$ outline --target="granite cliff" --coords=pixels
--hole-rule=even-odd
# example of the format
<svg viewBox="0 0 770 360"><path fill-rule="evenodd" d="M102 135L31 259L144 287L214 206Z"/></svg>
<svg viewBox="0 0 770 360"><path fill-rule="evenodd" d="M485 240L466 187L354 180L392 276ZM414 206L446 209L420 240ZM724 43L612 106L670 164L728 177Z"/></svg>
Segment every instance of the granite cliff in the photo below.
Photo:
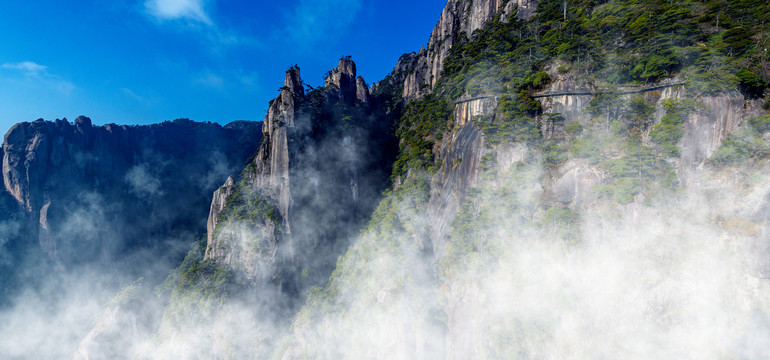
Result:
<svg viewBox="0 0 770 360"><path fill-rule="evenodd" d="M13 270L35 263L43 273L32 271L25 276L43 277L46 272L66 272L82 266L110 266L115 272L130 271L136 275L157 278L164 275L164 270L136 264L178 260L182 253L177 245L178 241L196 235L203 228L205 213L202 208L219 182L240 170L260 139L259 123L235 122L224 127L210 123L198 123L183 119L147 126L93 126L89 118L81 116L72 123L66 120L25 122L13 126L5 136L2 148L3 197L11 197L14 201L4 201L5 209L17 219L18 233L3 245L9 255L3 271L11 279L17 275Z"/></svg>
<svg viewBox="0 0 770 360"><path fill-rule="evenodd" d="M770 207L770 63L762 47L770 32L762 17L769 4L758 0L672 2L640 2L448 0L424 49L403 55L387 77L368 86L349 57L342 57L317 89L305 84L296 65L288 69L279 95L271 102L261 127L262 139L241 174L217 177L219 187L199 211L208 210L206 232L153 295L133 283L107 305L75 357L335 359L662 358L767 358L770 310L768 211ZM48 239L57 232L58 204L79 198L53 199L64 187L40 174L37 153L54 145L31 123L12 130L3 146L5 194L0 206L40 231L41 249L65 266L61 244ZM56 154L45 160L96 189L108 183L87 183L100 167L69 167ZM54 125L75 135L96 131L84 118L73 125L62 121ZM148 168L124 160L136 169L111 182L148 177ZM166 193L143 186L123 193L161 197Z"/></svg>

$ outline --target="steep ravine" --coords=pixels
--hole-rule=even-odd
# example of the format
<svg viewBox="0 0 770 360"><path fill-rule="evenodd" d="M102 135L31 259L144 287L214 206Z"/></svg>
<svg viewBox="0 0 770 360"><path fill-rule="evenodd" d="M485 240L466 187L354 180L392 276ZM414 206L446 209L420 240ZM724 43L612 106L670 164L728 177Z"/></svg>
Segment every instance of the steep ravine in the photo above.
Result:
<svg viewBox="0 0 770 360"><path fill-rule="evenodd" d="M147 268L136 266L135 262L155 262L166 256L166 261L177 261L181 254L175 242L203 229L205 214L200 207L208 202L211 192L221 180L238 172L259 141L258 123L236 122L223 127L213 123L197 123L182 119L149 126L93 126L89 118L81 116L72 123L66 120L25 122L15 125L5 136L3 144L3 192L12 196L21 209L15 217L20 219L19 228L26 229L21 236L2 245L14 255L4 272L11 278L15 276L14 270L26 265L37 264L41 271L48 269L65 272L79 266L110 266L115 271L132 271L138 275L159 278L163 273L143 273ZM146 251L156 252L158 258L136 255ZM42 258L33 256L41 252ZM45 277L45 272L36 275Z"/></svg>
<svg viewBox="0 0 770 360"><path fill-rule="evenodd" d="M739 80L715 84L691 67L640 63L633 79L605 52L548 43L582 31L631 60L642 61L624 36L640 36L616 22L601 22L601 31L573 25L578 21L599 23L607 13L622 13L610 4L589 4L576 10L570 1L448 1L425 49L402 56L391 74L368 87L349 57L343 57L318 89L304 85L297 66L288 69L280 95L272 101L262 126L263 141L241 175L228 178L210 200L207 234L159 289L170 297L153 329L132 329L138 338L132 354L153 358L394 359L605 358L764 358L768 353L763 335L768 333L770 287L767 278L770 141L770 118L762 97L747 93ZM121 304L119 296L105 311L105 318L81 345L81 357L97 356L123 323L132 323L141 312L133 300ZM652 20L631 3L638 28ZM717 32L704 16L698 28L708 37ZM680 15L703 8L673 9L662 2L653 4ZM687 51L713 46L697 42Z"/></svg>

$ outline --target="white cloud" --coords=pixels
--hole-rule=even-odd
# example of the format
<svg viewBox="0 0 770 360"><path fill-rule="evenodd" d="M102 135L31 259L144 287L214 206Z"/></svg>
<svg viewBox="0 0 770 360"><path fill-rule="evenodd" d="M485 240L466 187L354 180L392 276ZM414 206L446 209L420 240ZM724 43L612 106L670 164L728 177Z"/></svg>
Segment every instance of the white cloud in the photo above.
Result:
<svg viewBox="0 0 770 360"><path fill-rule="evenodd" d="M212 88L221 89L224 85L224 78L209 71L207 71L194 78L193 80L195 83L207 86Z"/></svg>
<svg viewBox="0 0 770 360"><path fill-rule="evenodd" d="M163 194L161 181L148 170L146 166L142 165L138 165L131 168L125 175L125 181L130 187L130 191L135 194L142 197L156 197Z"/></svg>
<svg viewBox="0 0 770 360"><path fill-rule="evenodd" d="M145 101L145 99L141 96L135 93L135 92L128 88L120 88L121 91L125 94L139 102L144 103Z"/></svg>
<svg viewBox="0 0 770 360"><path fill-rule="evenodd" d="M362 7L362 0L300 0L299 4L287 15L287 25L284 31L296 40L304 45L314 45L323 39L337 36L341 33L355 20L356 16Z"/></svg>
<svg viewBox="0 0 770 360"><path fill-rule="evenodd" d="M209 25L214 25L210 17L206 11L204 0L147 0L145 3L145 8L148 13L159 20L167 20L184 19L202 23Z"/></svg>
<svg viewBox="0 0 770 360"><path fill-rule="evenodd" d="M42 73L46 71L47 67L30 61L22 61L24 62L12 63L4 63L1 67L8 69L19 70L29 74L38 74Z"/></svg>
<svg viewBox="0 0 770 360"><path fill-rule="evenodd" d="M21 61L23 62L7 63L0 65L1 68L10 70L22 76L24 84L31 86L41 86L53 89L66 95L70 94L75 88L74 84L61 78L60 76L47 72L48 67L31 61Z"/></svg>
<svg viewBox="0 0 770 360"><path fill-rule="evenodd" d="M215 22L210 14L214 6L213 0L145 0L142 12L159 22L175 21L184 25L176 28L179 30L196 32L209 46L209 50L214 53L219 53L225 48L237 45L249 45L255 41L244 36Z"/></svg>

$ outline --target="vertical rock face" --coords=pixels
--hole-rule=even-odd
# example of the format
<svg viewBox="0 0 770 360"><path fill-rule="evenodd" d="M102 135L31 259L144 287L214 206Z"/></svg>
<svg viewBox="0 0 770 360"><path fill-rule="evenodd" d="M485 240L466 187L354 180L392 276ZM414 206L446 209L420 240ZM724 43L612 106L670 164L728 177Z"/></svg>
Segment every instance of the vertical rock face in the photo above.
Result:
<svg viewBox="0 0 770 360"><path fill-rule="evenodd" d="M368 103L370 94L369 89L364 81L363 77L359 76L356 79L356 99L363 103Z"/></svg>
<svg viewBox="0 0 770 360"><path fill-rule="evenodd" d="M592 97L591 95L567 95L563 96L559 96L539 98L544 113L557 113L563 116L565 124L574 121L583 124L587 121L586 110ZM557 63L546 69L551 81L547 92L554 93L577 92L588 92L595 91L595 87L589 83L578 81L573 74L560 74L557 69Z"/></svg>
<svg viewBox="0 0 770 360"><path fill-rule="evenodd" d="M685 123L685 129L681 144L682 150L679 171L679 178L685 186L690 186L693 172L707 159L712 155L727 136L736 130L741 122L747 115L744 109L744 98L739 92L735 91L724 95L704 97L700 100L708 110L692 114Z"/></svg>
<svg viewBox="0 0 770 360"><path fill-rule="evenodd" d="M278 97L271 102L268 112L263 123L263 133L265 137L255 159L256 175L253 180L256 186L264 191L265 195L277 201L279 210L282 216L286 217L288 213L290 200L289 165L289 151L288 147L289 131L294 131L295 102L305 95L300 76L300 71L298 67L292 67L286 74L284 87Z"/></svg>
<svg viewBox="0 0 770 360"><path fill-rule="evenodd" d="M235 269L246 269L245 274L250 281L259 282L277 279L278 290L290 298L309 285L325 280L333 268L339 253L345 249L348 239L363 223L385 188L397 147L389 116L382 109L380 97L371 94L363 78L356 76L356 64L348 58L342 58L335 69L330 71L323 87L304 94L298 67L288 69L282 92L271 104L264 122L264 138L251 167L253 172L245 172L244 185L236 190L226 184L214 196L209 221L210 227L206 257ZM233 196L250 196L268 207L276 207L278 218L252 219L245 228L243 222L217 223L216 217L224 210L222 196ZM247 243L254 248L264 249L259 257L249 255Z"/></svg>
<svg viewBox="0 0 770 360"><path fill-rule="evenodd" d="M234 186L234 182L233 177L229 176L223 186L222 186L214 192L209 212L207 223L207 244L212 244L214 232L217 224L219 215L225 208L227 198L232 193ZM211 249L207 247L205 256L210 259L214 255L210 253Z"/></svg>
<svg viewBox="0 0 770 360"><path fill-rule="evenodd" d="M470 99L465 100L461 99L455 104L454 121L454 127L459 128L470 122L477 117L484 117L493 116L497 106L496 98L488 98Z"/></svg>
<svg viewBox="0 0 770 360"><path fill-rule="evenodd" d="M239 122L223 127L217 124L194 122L182 119L149 126L93 126L90 119L81 115L72 124L65 119L52 122L40 120L15 125L4 137L2 176L4 188L21 206L34 230L27 236L27 246L38 246L54 264L66 268L78 264L96 262L110 264L116 261L128 261L128 254L135 250L151 248L161 250L169 245L169 234L202 231L205 215L198 207L207 201L217 182L235 173L259 141L258 123Z"/></svg>
<svg viewBox="0 0 770 360"><path fill-rule="evenodd" d="M594 186L600 184L606 177L606 173L597 167L582 165L573 160L563 165L560 172L560 176L554 182L551 186L551 190L552 200L567 206L579 206L584 204L595 198L593 191Z"/></svg>
<svg viewBox="0 0 770 360"><path fill-rule="evenodd" d="M343 97L350 100L356 98L358 85L356 77L356 67L354 62L348 58L341 58L338 63L338 67L332 70L331 71L325 80L325 86L332 89L335 89L341 92ZM362 85L366 88L365 84Z"/></svg>
<svg viewBox="0 0 770 360"><path fill-rule="evenodd" d="M446 244L445 236L451 230L450 226L464 200L467 189L477 183L480 166L481 158L486 152L484 145L483 134L474 124L470 123L463 126L443 142L441 151L442 165L432 180L433 184L440 184L432 188L430 200L428 206L428 215L431 220L431 231L430 236L436 260L440 259L445 254Z"/></svg>
<svg viewBox="0 0 770 360"><path fill-rule="evenodd" d="M405 79L403 89L403 97L408 101L420 98L431 92L440 77L444 61L453 45L464 36L470 37L474 31L481 28L495 17L500 12L505 18L512 13L514 4L518 5L519 11L518 16L528 18L533 15L538 3L536 0L519 0L518 3L511 1L506 4L503 0L477 0L473 1L461 0L449 0L446 5L437 24L432 31L427 47L419 52L414 71Z"/></svg>

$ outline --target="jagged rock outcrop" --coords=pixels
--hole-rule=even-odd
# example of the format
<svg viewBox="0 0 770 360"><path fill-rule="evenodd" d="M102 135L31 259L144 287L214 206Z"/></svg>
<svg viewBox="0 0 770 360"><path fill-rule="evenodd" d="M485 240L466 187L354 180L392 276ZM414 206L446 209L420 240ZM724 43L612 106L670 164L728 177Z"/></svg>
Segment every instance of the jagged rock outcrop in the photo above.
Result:
<svg viewBox="0 0 770 360"><path fill-rule="evenodd" d="M552 200L566 206L580 206L589 202L595 198L593 190L595 186L601 183L606 177L606 173L597 167L583 165L576 161L572 160L562 166L560 170L560 175L551 185Z"/></svg>
<svg viewBox="0 0 770 360"><path fill-rule="evenodd" d="M484 147L484 136L478 127L471 122L461 127L443 142L441 154L442 164L432 181L438 186L432 188L427 210L431 225L430 239L432 244L434 255L437 260L444 256L447 242L445 236L451 229L451 224L465 198L467 189L475 185L478 180L481 158L487 151Z"/></svg>
<svg viewBox="0 0 770 360"><path fill-rule="evenodd" d="M688 186L696 186L692 181L694 173L717 149L722 142L731 133L737 130L739 124L745 119L751 115L746 112L744 96L736 91L721 95L703 97L698 100L705 105L706 110L693 112L685 122L684 135L680 143L682 150L678 174L683 185Z"/></svg>
<svg viewBox="0 0 770 360"><path fill-rule="evenodd" d="M364 104L369 102L370 93L365 81L360 75L356 79L356 99Z"/></svg>
<svg viewBox="0 0 770 360"><path fill-rule="evenodd" d="M220 199L214 199L209 223L216 225L210 229L206 257L236 269L249 269L245 277L257 282L280 277L278 287L289 298L299 289L323 280L334 267L335 255L344 250L349 234L359 228L384 189L395 153L395 138L378 96L371 95L363 78L357 77L355 64L350 58L341 58L337 67L329 72L323 87L304 94L299 68L293 67L288 70L281 94L271 102L263 127L264 139L252 163L253 172L245 173L247 187L238 192L259 198L277 209L278 219L254 219L247 231L240 225L218 223L212 218L221 212ZM257 248L264 249L261 258L243 258L218 249L233 249L246 242L255 242ZM215 196L221 196L230 191L224 186Z"/></svg>
<svg viewBox="0 0 770 360"><path fill-rule="evenodd" d="M414 70L405 79L403 87L403 98L409 101L417 99L431 92L441 75L443 64L453 45L464 37L470 37L474 31L483 27L499 13L505 18L513 12L514 3L518 6L519 11L517 17L528 18L532 16L537 6L537 0L521 0L517 2L500 0L478 0L474 1L456 0L449 0L444 8L437 24L432 32L426 48L417 53L417 59L402 59L411 62L415 61ZM399 60L399 66L404 66Z"/></svg>
<svg viewBox="0 0 770 360"><path fill-rule="evenodd" d="M364 93L360 98L358 95L360 88L368 89L362 78L360 86L356 74L356 68L355 64L349 57L339 59L337 68L332 69L325 80L325 87L341 92L340 96L349 101L356 99L363 102L362 97L365 99Z"/></svg>
<svg viewBox="0 0 770 360"><path fill-rule="evenodd" d="M456 101L454 115L454 126L458 129L478 117L488 117L493 116L497 106L497 99L493 96L486 96L484 97L471 98L469 97L462 97Z"/></svg>
<svg viewBox="0 0 770 360"><path fill-rule="evenodd" d="M298 99L304 96L304 92L298 67L293 67L286 73L284 86L278 97L271 102L268 112L263 123L263 133L265 137L255 159L256 175L253 180L256 187L260 188L267 196L276 200L281 214L284 218L288 213L290 199L289 166L289 152L288 145L290 133L294 131L295 104ZM288 232L290 232L290 224L286 224Z"/></svg>
<svg viewBox="0 0 770 360"><path fill-rule="evenodd" d="M207 222L207 244L213 243L213 236L218 220L219 215L225 208L227 198L232 192L235 184L233 179L230 175L222 186L214 192L212 199ZM213 255L209 254L210 249L206 248L206 257L212 257Z"/></svg>
<svg viewBox="0 0 770 360"><path fill-rule="evenodd" d="M182 234L203 230L205 214L198 207L208 201L209 194L223 178L236 173L259 141L258 123L238 122L224 127L210 123L197 123L182 119L149 126L120 126L113 124L94 126L89 118L81 116L72 123L66 120L25 122L13 126L5 136L3 146L3 187L23 208L34 231L26 235L28 246L38 246L56 266L67 268L79 264L125 262L131 257L127 253L141 249L164 249L171 244L168 239L173 234ZM181 255L175 250L163 254L175 258Z"/></svg>

